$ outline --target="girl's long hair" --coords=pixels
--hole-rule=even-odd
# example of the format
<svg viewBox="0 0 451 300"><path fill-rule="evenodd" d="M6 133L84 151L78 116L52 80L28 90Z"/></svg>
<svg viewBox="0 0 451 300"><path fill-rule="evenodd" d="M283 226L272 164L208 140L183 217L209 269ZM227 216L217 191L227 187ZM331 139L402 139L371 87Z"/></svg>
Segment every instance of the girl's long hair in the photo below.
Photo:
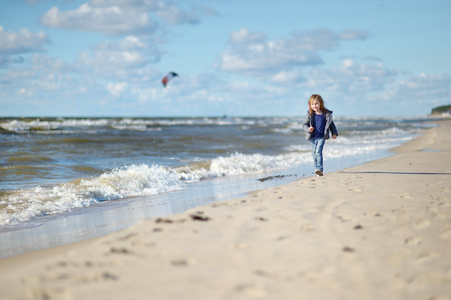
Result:
<svg viewBox="0 0 451 300"><path fill-rule="evenodd" d="M309 114L312 115L314 113L312 108L311 107L311 103L317 99L320 104L320 109L322 112L326 112L327 110L324 105L324 101L321 96L322 95L317 94L313 94L309 99L308 102Z"/></svg>

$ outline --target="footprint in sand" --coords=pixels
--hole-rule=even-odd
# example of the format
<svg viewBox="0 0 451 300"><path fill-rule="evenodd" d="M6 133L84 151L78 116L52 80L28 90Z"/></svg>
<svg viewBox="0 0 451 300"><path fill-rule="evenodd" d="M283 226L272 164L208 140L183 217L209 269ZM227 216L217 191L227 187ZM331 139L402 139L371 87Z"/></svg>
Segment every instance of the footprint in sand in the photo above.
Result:
<svg viewBox="0 0 451 300"><path fill-rule="evenodd" d="M111 247L107 253L107 255L116 254L133 254L133 252L128 249L124 247Z"/></svg>
<svg viewBox="0 0 451 300"><path fill-rule="evenodd" d="M368 213L364 212L363 215L366 216L381 217L382 217L382 214L373 212Z"/></svg>
<svg viewBox="0 0 451 300"><path fill-rule="evenodd" d="M407 199L408 200L413 199L409 194L403 193L404 194L400 194L399 197L402 199Z"/></svg>
<svg viewBox="0 0 451 300"><path fill-rule="evenodd" d="M193 259L177 259L175 260L171 260L170 263L173 266L177 266L181 267L195 264L195 260Z"/></svg>
<svg viewBox="0 0 451 300"><path fill-rule="evenodd" d="M203 214L205 213L200 211L193 214L190 214L191 219L194 221L201 221L205 222L210 220L210 217L209 217Z"/></svg>
<svg viewBox="0 0 451 300"><path fill-rule="evenodd" d="M342 216L337 215L336 217L342 222L344 223L347 222L351 221L352 219L348 217Z"/></svg>
<svg viewBox="0 0 451 300"><path fill-rule="evenodd" d="M419 254L418 257L418 261L421 262L425 262L441 256L440 253L433 251L429 251L431 252L424 252Z"/></svg>
<svg viewBox="0 0 451 300"><path fill-rule="evenodd" d="M349 247L347 246L342 249L343 252L347 252L352 253L356 251L355 248Z"/></svg>
<svg viewBox="0 0 451 300"><path fill-rule="evenodd" d="M60 287L61 288L38 288L27 291L26 293L28 297L26 298L37 299L57 299L66 300L73 299L72 296L68 290L64 288Z"/></svg>
<svg viewBox="0 0 451 300"><path fill-rule="evenodd" d="M422 229L430 226L430 222L427 220L420 220L414 223L416 224L414 225L416 229Z"/></svg>
<svg viewBox="0 0 451 300"><path fill-rule="evenodd" d="M75 267L79 267L79 263L70 261L60 261L56 263L51 265L48 265L44 268L47 270L52 270L58 268Z"/></svg>
<svg viewBox="0 0 451 300"><path fill-rule="evenodd" d="M296 278L294 276L290 276L290 275L276 273L263 270L256 270L255 269L254 274L258 276L267 278L280 281L292 281Z"/></svg>
<svg viewBox="0 0 451 300"><path fill-rule="evenodd" d="M72 269L87 268L98 267L100 268L113 267L118 265L118 263L114 261L95 261L97 262L89 261L80 262L66 261L61 261L54 264L45 266L45 270L47 271L51 271L59 269Z"/></svg>
<svg viewBox="0 0 451 300"><path fill-rule="evenodd" d="M408 237L404 242L405 245L418 245L422 244L422 242L419 238L413 237Z"/></svg>
<svg viewBox="0 0 451 300"><path fill-rule="evenodd" d="M109 271L104 271L100 273L90 273L76 274L68 275L67 279L72 281L73 282L86 283L90 283L106 281L117 281L119 280L119 276L118 276L113 273Z"/></svg>
<svg viewBox="0 0 451 300"><path fill-rule="evenodd" d="M132 238L137 236L139 234L135 233L131 233L124 236L121 236L116 239L119 241L126 241Z"/></svg>
<svg viewBox="0 0 451 300"><path fill-rule="evenodd" d="M78 270L78 271L58 273L47 273L34 277L23 278L23 281L27 283L34 283L32 282L43 284L41 283L68 282L78 282L76 283L85 282L91 283L89 282L111 281L115 281L119 280L119 276L116 275L109 271L91 272L82 271ZM53 298L42 298L45 299L55 299ZM61 298L55 297L56 300Z"/></svg>

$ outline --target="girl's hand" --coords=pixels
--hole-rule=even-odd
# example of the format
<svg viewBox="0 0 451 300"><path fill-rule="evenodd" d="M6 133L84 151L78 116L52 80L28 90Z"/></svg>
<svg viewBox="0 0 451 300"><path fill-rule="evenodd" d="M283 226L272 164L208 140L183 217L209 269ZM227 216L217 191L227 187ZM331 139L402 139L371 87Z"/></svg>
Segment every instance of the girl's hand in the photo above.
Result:
<svg viewBox="0 0 451 300"><path fill-rule="evenodd" d="M332 139L336 139L337 137L337 135L332 135Z"/></svg>
<svg viewBox="0 0 451 300"><path fill-rule="evenodd" d="M313 132L314 128L315 127L310 127L309 129L309 133Z"/></svg>

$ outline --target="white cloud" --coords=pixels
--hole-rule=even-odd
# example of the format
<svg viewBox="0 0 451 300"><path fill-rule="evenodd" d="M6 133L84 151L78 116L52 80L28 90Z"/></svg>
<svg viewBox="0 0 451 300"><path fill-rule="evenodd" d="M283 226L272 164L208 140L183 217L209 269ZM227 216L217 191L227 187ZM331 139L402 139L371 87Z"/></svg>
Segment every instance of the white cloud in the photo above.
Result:
<svg viewBox="0 0 451 300"><path fill-rule="evenodd" d="M260 76L273 76L273 79L277 80L276 74L289 71L302 66L311 66L321 64L322 60L319 54L319 50L330 50L338 46L340 42L344 40L363 39L367 37L367 33L360 31L353 31L349 30L337 33L326 29L307 31L298 31L293 33L289 38L270 41L264 33L254 33L244 28L231 33L229 39L230 48L224 52L217 66L221 69L226 71L235 72L245 75Z"/></svg>
<svg viewBox="0 0 451 300"><path fill-rule="evenodd" d="M89 73L104 76L105 78L114 79L121 81L127 80L132 81L140 77L146 76L144 71L149 63L160 60L160 53L158 49L151 49L155 46L149 45L150 42L134 36L129 36L116 42L110 41L97 45L90 51L85 51L79 52L78 60L82 67Z"/></svg>
<svg viewBox="0 0 451 300"><path fill-rule="evenodd" d="M124 38L117 41L110 41L99 44L93 48L102 51L131 51L148 52L150 47L149 48L148 42L144 39L139 37L133 36L128 36Z"/></svg>
<svg viewBox="0 0 451 300"><path fill-rule="evenodd" d="M263 33L253 33L248 30L244 28L243 28L239 30L230 34L229 42L232 44L238 44L257 43L265 43L267 39L267 36Z"/></svg>
<svg viewBox="0 0 451 300"><path fill-rule="evenodd" d="M143 10L157 14L159 17L172 24L182 24L186 23L191 24L199 24L201 16L206 15L219 15L215 9L210 6L204 5L199 6L197 5L193 5L190 11L180 9L177 3L172 1L141 0L91 0L91 5L101 7L116 6L131 10L138 10L143 11Z"/></svg>
<svg viewBox="0 0 451 300"><path fill-rule="evenodd" d="M362 40L367 39L368 35L365 31L350 30L346 30L342 32L334 32L328 29L317 29L309 31L304 30L296 31L292 33L292 37L287 39L283 41L286 48L287 47L291 47L295 49L304 51L308 50L312 51L327 50L331 50L338 46L341 41L348 40Z"/></svg>
<svg viewBox="0 0 451 300"><path fill-rule="evenodd" d="M368 38L369 34L369 33L365 31L353 30L346 30L338 34L338 36L340 39L347 40L364 40Z"/></svg>
<svg viewBox="0 0 451 300"><path fill-rule="evenodd" d="M394 81L398 73L385 67L380 63L362 63L352 59L347 58L342 60L341 64L337 67L332 67L327 69L319 68L313 68L306 78L306 82L301 83L301 85L310 89L319 90L327 90L338 91L344 94L350 92L360 96L364 93L369 92L382 90L386 85Z"/></svg>
<svg viewBox="0 0 451 300"><path fill-rule="evenodd" d="M107 86L108 91L109 91L112 96L117 98L124 94L129 86L128 83L124 82L119 82L121 83L109 83Z"/></svg>
<svg viewBox="0 0 451 300"><path fill-rule="evenodd" d="M79 55L79 62L86 67L90 67L92 71L97 72L105 72L139 67L144 65L147 63L147 59L140 53L136 51L117 51L111 50L105 51L100 50L92 53L86 52L81 52Z"/></svg>
<svg viewBox="0 0 451 300"><path fill-rule="evenodd" d="M447 103L446 101L451 102L451 78L449 74L431 75L427 75L423 73L416 75L411 75L406 78L395 81L389 84L387 91L384 95L383 99L389 100L390 99L401 99L405 100L409 99L416 103L428 103L436 105Z"/></svg>
<svg viewBox="0 0 451 300"><path fill-rule="evenodd" d="M195 25L200 23L199 14L193 11L190 12L181 10L173 3L166 5L160 2L156 13L163 19L167 21L172 24L180 24L187 23Z"/></svg>
<svg viewBox="0 0 451 300"><path fill-rule="evenodd" d="M284 69L290 69L297 66L308 65L313 65L321 63L321 60L317 53L309 52L303 52L295 51L291 48L286 48L279 43L266 42L259 44L251 44L246 47L234 47L233 49L225 51L221 58L221 62L219 64L219 68L226 71L236 72L245 75L259 76L259 77L278 72Z"/></svg>
<svg viewBox="0 0 451 300"><path fill-rule="evenodd" d="M151 0L92 0L88 3L85 3L75 10L62 11L56 6L53 7L41 17L41 24L50 27L89 32L99 32L108 36L141 35L149 35L154 34L159 25L157 21L151 18L152 13L170 24L199 24L202 15L211 15L215 14L215 10L207 6L193 6L190 11L180 9L175 2L167 1L167 2Z"/></svg>
<svg viewBox="0 0 451 300"><path fill-rule="evenodd" d="M160 101L161 97L160 96L161 92L161 88L159 89L146 87L140 88L142 87L134 87L131 91L132 95L140 102L144 102L143 103L154 100L159 101Z"/></svg>
<svg viewBox="0 0 451 300"><path fill-rule="evenodd" d="M10 32L5 31L0 25L0 54L20 54L24 53L42 51L45 44L49 44L50 40L46 34L40 31L37 33L33 33L26 29L21 29L18 33Z"/></svg>
<svg viewBox="0 0 451 300"><path fill-rule="evenodd" d="M305 80L304 78L299 72L295 71L282 71L277 73L270 78L270 81L274 82L285 83L291 83L303 81Z"/></svg>
<svg viewBox="0 0 451 300"><path fill-rule="evenodd" d="M120 6L128 9L143 10L143 9L148 10L155 10L158 6L158 1L154 0L91 0L90 2L93 6L100 7Z"/></svg>
<svg viewBox="0 0 451 300"><path fill-rule="evenodd" d="M378 61L370 62L366 61L360 62L355 59L344 59L339 66L327 68L317 67L312 69L306 77L306 81L300 83L296 86L307 93L319 93L327 95L326 101L342 115L380 115L384 110L387 115L396 115L400 116L425 114L429 113L431 108L440 105L451 102L451 95L450 91L451 81L449 74L435 75L420 74L403 77L399 72L388 68Z"/></svg>
<svg viewBox="0 0 451 300"><path fill-rule="evenodd" d="M55 59L45 55L34 55L31 60L32 63L31 68L37 72L41 71L54 74L65 74L74 73L78 72L77 68L71 64L58 59Z"/></svg>
<svg viewBox="0 0 451 300"><path fill-rule="evenodd" d="M20 68L8 68L0 72L0 83L9 83L9 86L13 89L17 89L24 86L37 86L39 82L51 81L52 82L61 82L72 76L70 75L77 72L76 68L60 60L56 60L41 54L35 54L30 59L30 64L21 66Z"/></svg>
<svg viewBox="0 0 451 300"><path fill-rule="evenodd" d="M100 7L117 6L134 10L146 10L150 12L154 12L167 21L173 24L180 24L184 23L199 24L201 15L220 15L213 7L206 5L192 5L190 12L179 8L177 3L173 1L142 0L91 0L91 5Z"/></svg>
<svg viewBox="0 0 451 300"><path fill-rule="evenodd" d="M95 7L87 3L74 10L63 12L56 7L52 7L49 11L42 16L41 21L42 25L52 27L73 30L92 32L100 32L109 36L119 36L131 34L153 34L158 24L151 19L147 13L123 8L118 6L100 7Z"/></svg>

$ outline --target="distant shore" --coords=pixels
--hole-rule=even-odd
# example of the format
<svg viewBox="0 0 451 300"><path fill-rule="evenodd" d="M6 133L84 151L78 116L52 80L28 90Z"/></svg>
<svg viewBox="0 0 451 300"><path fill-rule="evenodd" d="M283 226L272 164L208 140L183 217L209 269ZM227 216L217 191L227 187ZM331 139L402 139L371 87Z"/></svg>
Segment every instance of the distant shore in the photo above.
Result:
<svg viewBox="0 0 451 300"><path fill-rule="evenodd" d="M420 137L395 149L396 155L359 166L317 177L301 179L284 185L270 188L236 199L212 203L168 217L149 220L119 232L95 239L17 256L0 260L0 299L286 299L451 299L451 185L451 120L436 121L439 126L424 130Z"/></svg>

